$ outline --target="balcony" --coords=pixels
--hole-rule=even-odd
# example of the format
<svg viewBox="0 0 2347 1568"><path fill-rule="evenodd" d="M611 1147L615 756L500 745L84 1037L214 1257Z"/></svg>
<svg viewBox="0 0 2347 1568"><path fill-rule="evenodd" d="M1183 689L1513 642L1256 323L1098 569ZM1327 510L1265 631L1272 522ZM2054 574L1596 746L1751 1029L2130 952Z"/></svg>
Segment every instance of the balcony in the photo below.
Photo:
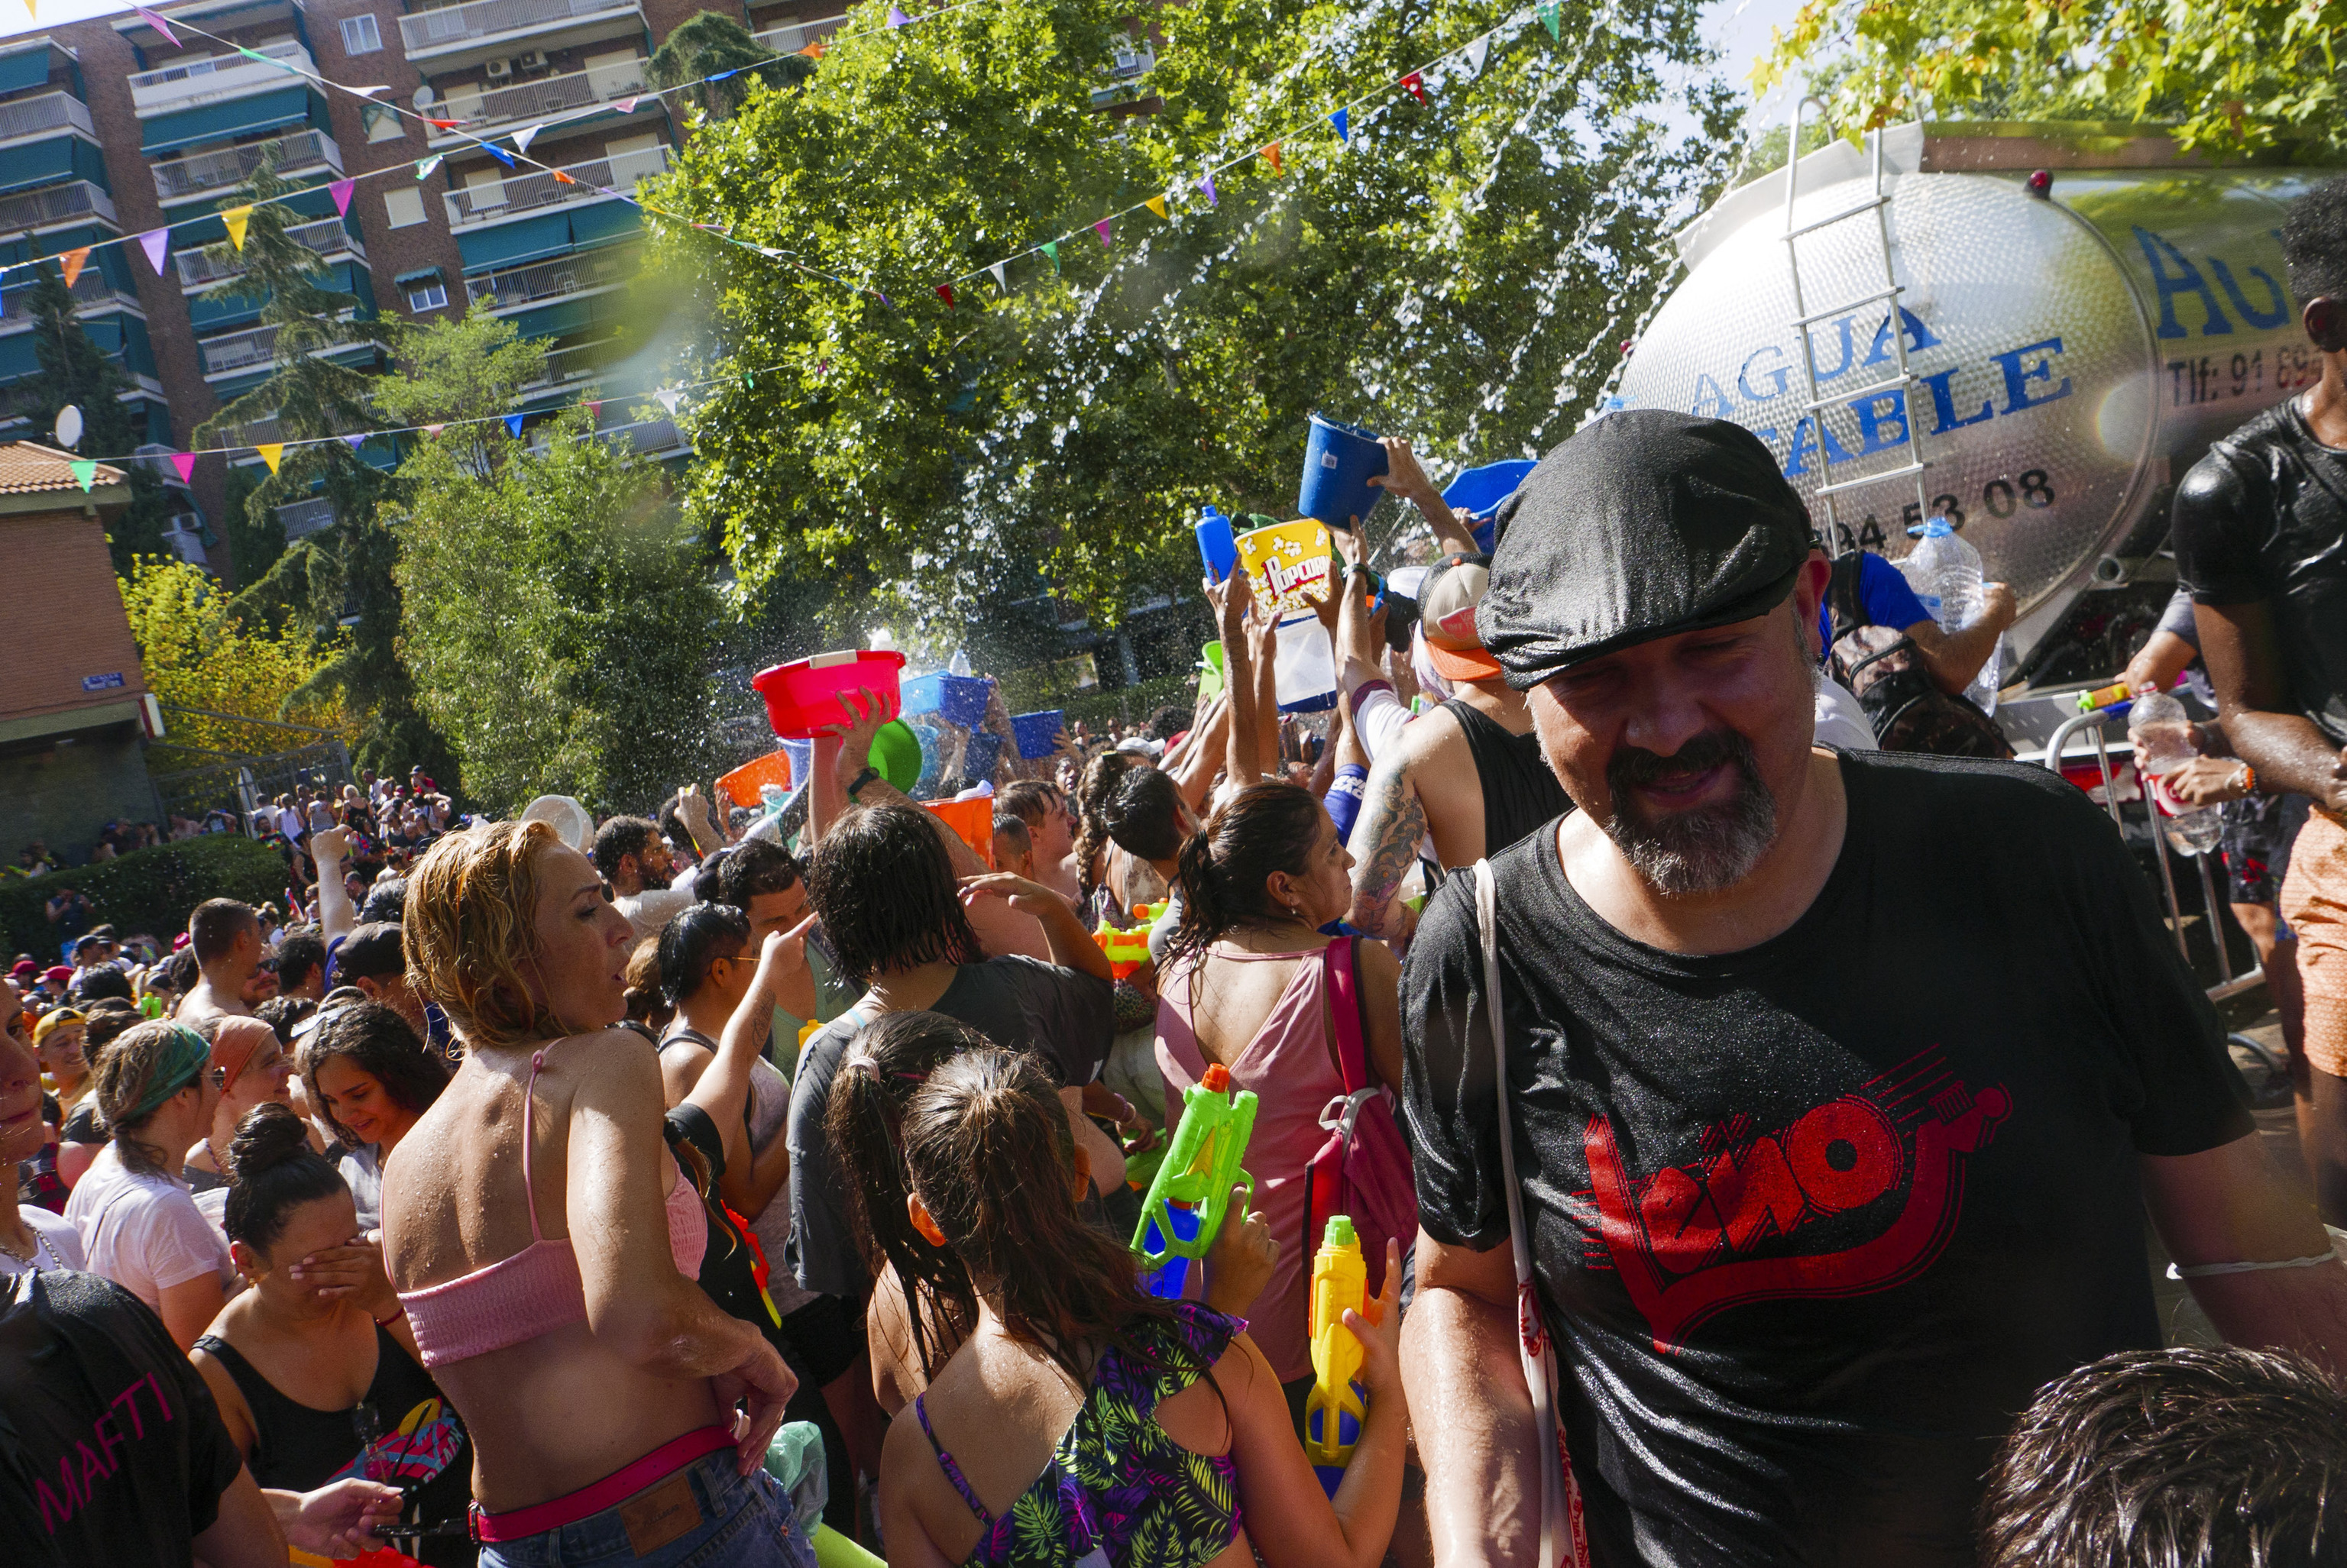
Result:
<svg viewBox="0 0 2347 1568"><path fill-rule="evenodd" d="M267 140L156 163L151 167L159 200L168 203L190 199L236 187L250 178L272 148L282 149L278 171L288 176L323 166L341 176L343 168L338 145L328 133L311 129Z"/></svg>
<svg viewBox="0 0 2347 1568"><path fill-rule="evenodd" d="M569 166L558 171L538 171L450 191L445 197L451 229L461 229L569 204L604 199L604 189L631 188L637 180L666 171L669 148L661 147Z"/></svg>
<svg viewBox="0 0 2347 1568"><path fill-rule="evenodd" d="M579 253L532 265L508 269L465 279L470 306L494 313L507 312L546 301L615 287L628 280L637 270L638 260L631 247L621 254L603 249Z"/></svg>
<svg viewBox="0 0 2347 1568"><path fill-rule="evenodd" d="M93 124L87 105L67 92L59 90L0 104L0 144L64 129L77 129L95 137Z"/></svg>
<svg viewBox="0 0 2347 1568"><path fill-rule="evenodd" d="M775 55L795 54L812 43L826 38L844 25L847 17L843 14L811 21L790 24L756 33L753 39L767 52Z"/></svg>
<svg viewBox="0 0 2347 1568"><path fill-rule="evenodd" d="M466 88L451 92L431 113L461 121L462 131L436 133L429 140L435 148L496 137L509 129L545 120L552 116L643 93L646 86L641 58L630 63L592 67L476 95Z"/></svg>
<svg viewBox="0 0 2347 1568"><path fill-rule="evenodd" d="M184 290L197 289L241 273L245 270L242 257L232 246L224 241L209 247L177 252L173 258ZM332 218L286 229L287 237L318 253L323 260L347 254L364 262L367 257L363 242L348 233L342 219Z"/></svg>
<svg viewBox="0 0 2347 1568"><path fill-rule="evenodd" d="M286 69L234 53L188 60L128 76L135 113L141 118L241 97L254 91L287 85L298 79ZM313 58L299 42L288 37L255 46L253 52L306 74L316 75Z"/></svg>
<svg viewBox="0 0 2347 1568"><path fill-rule="evenodd" d="M273 325L257 328L230 335L199 341L207 380L272 363L274 356L273 346L279 329Z"/></svg>
<svg viewBox="0 0 2347 1568"><path fill-rule="evenodd" d="M74 181L0 197L0 236L16 234L95 218L112 226L118 221L110 195L87 181Z"/></svg>
<svg viewBox="0 0 2347 1568"><path fill-rule="evenodd" d="M610 338L549 351L545 357L543 373L518 390L532 399L548 392L568 389L600 379L612 358Z"/></svg>
<svg viewBox="0 0 2347 1568"><path fill-rule="evenodd" d="M436 68L447 69L489 58L512 45L532 38L541 39L541 47L553 43L581 43L642 33L645 24L639 0L472 0L414 13L399 19L405 50L412 62L446 61Z"/></svg>
<svg viewBox="0 0 2347 1568"><path fill-rule="evenodd" d="M334 522L333 502L325 496L314 496L274 508L274 514L283 529L286 540L290 543L302 537L321 532Z"/></svg>
<svg viewBox="0 0 2347 1568"><path fill-rule="evenodd" d="M86 266L69 290L77 314L103 305L138 310L139 304L134 290L118 289L105 279L98 266ZM0 294L0 334L27 329L32 324L35 288L28 280Z"/></svg>
<svg viewBox="0 0 2347 1568"><path fill-rule="evenodd" d="M200 515L194 514L179 514L169 518L162 536L184 562L201 567L208 564L203 537L203 523Z"/></svg>

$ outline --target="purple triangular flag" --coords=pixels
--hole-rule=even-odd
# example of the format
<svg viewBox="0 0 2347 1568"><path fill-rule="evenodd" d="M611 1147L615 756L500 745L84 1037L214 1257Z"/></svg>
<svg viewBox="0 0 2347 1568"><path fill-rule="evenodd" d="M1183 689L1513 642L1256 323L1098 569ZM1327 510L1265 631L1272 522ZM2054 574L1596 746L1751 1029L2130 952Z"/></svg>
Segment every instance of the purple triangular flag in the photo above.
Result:
<svg viewBox="0 0 2347 1568"><path fill-rule="evenodd" d="M892 5L887 11L887 25L892 28L898 28L909 25L912 18L901 9Z"/></svg>
<svg viewBox="0 0 2347 1568"><path fill-rule="evenodd" d="M1208 198L1211 206L1218 206L1218 199L1211 172L1201 178L1198 183Z"/></svg>
<svg viewBox="0 0 2347 1568"><path fill-rule="evenodd" d="M342 437L353 451L357 451L369 437L366 433L346 433Z"/></svg>
<svg viewBox="0 0 2347 1568"><path fill-rule="evenodd" d="M152 268L159 277L162 277L163 264L169 244L169 229L166 226L140 233L137 237Z"/></svg>
<svg viewBox="0 0 2347 1568"><path fill-rule="evenodd" d="M347 216L354 189L355 180L348 178L330 182L329 188L340 216Z"/></svg>
<svg viewBox="0 0 2347 1568"><path fill-rule="evenodd" d="M1111 220L1104 219L1095 222L1092 227L1104 249L1112 248L1112 234Z"/></svg>
<svg viewBox="0 0 2347 1568"><path fill-rule="evenodd" d="M146 7L134 5L133 9L141 19L161 35L175 47L181 46L169 25L162 16Z"/></svg>

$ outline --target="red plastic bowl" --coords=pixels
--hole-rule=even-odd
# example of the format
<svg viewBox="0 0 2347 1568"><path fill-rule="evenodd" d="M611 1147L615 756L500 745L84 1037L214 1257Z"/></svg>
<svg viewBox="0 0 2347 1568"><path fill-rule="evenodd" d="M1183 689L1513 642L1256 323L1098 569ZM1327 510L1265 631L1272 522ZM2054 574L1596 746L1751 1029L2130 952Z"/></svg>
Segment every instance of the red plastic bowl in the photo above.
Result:
<svg viewBox="0 0 2347 1568"><path fill-rule="evenodd" d="M764 669L751 681L766 703L770 724L777 737L793 739L811 739L819 728L852 721L853 716L840 697L865 687L882 698L888 719L897 718L900 708L900 677L907 657L897 650L846 651L827 653Z"/></svg>

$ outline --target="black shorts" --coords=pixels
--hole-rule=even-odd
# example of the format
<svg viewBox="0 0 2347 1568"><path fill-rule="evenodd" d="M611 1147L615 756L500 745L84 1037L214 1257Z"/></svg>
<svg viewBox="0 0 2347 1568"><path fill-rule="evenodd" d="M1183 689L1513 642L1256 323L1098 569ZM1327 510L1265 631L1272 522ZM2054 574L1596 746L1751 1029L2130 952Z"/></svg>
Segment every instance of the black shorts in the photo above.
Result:
<svg viewBox="0 0 2347 1568"><path fill-rule="evenodd" d="M866 1349L866 1320L857 1304L835 1296L821 1295L784 1317L780 1330L785 1345L785 1359L801 1380L819 1389L834 1381L856 1364Z"/></svg>
<svg viewBox="0 0 2347 1568"><path fill-rule="evenodd" d="M2301 797L2254 795L2243 799L2223 803L2220 849L2226 871L2227 898L2230 903L2272 905L2277 901L2288 866L2291 842L2305 818Z"/></svg>

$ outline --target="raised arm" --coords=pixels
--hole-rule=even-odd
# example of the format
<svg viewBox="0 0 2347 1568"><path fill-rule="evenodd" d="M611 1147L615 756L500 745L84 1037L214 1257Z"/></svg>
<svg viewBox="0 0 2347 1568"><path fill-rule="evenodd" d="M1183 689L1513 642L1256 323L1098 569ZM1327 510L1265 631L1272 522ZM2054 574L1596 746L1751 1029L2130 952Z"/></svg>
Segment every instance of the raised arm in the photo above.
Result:
<svg viewBox="0 0 2347 1568"><path fill-rule="evenodd" d="M312 835L311 849L318 869L318 911L322 940L330 946L357 927L357 913L345 888L343 868L348 854L349 838L347 830L337 827Z"/></svg>
<svg viewBox="0 0 2347 1568"><path fill-rule="evenodd" d="M1472 554L1477 552L1470 526L1449 506L1427 475L1408 440L1386 436L1379 441L1388 452L1389 470L1385 475L1371 476L1369 482L1413 504L1430 524L1441 550Z"/></svg>
<svg viewBox="0 0 2347 1568"><path fill-rule="evenodd" d="M1227 693L1215 695L1196 717L1191 734L1185 738L1179 756L1171 761L1166 769L1184 799L1196 810L1203 810L1215 778L1225 763L1230 715L1230 699Z"/></svg>

